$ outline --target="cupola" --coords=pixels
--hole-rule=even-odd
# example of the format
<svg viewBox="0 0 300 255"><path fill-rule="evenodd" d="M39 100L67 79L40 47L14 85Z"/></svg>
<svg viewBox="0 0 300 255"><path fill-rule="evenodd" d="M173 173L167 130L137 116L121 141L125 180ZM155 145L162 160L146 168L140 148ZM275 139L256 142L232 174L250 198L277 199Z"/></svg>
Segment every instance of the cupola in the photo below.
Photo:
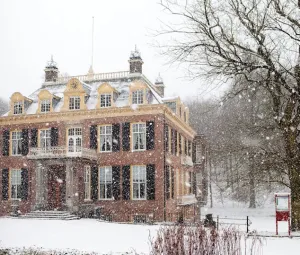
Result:
<svg viewBox="0 0 300 255"><path fill-rule="evenodd" d="M136 46L135 49L135 50L131 52L130 57L128 63L129 61L130 67L130 73L142 73L142 69L143 61L141 57L141 55Z"/></svg>
<svg viewBox="0 0 300 255"><path fill-rule="evenodd" d="M155 81L155 84L154 85L157 91L160 95L162 97L164 97L164 91L165 87L162 77L159 75L161 74L159 74Z"/></svg>
<svg viewBox="0 0 300 255"><path fill-rule="evenodd" d="M53 56L51 56L51 60L49 61L48 62L44 70L45 72L45 82L55 82L57 80L59 71L57 66L56 62L53 61Z"/></svg>

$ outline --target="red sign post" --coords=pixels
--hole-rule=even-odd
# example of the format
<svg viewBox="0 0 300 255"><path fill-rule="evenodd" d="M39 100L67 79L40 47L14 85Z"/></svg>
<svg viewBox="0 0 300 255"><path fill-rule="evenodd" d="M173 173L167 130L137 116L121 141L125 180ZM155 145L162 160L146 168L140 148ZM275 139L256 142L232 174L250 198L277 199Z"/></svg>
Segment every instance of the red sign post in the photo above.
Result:
<svg viewBox="0 0 300 255"><path fill-rule="evenodd" d="M290 195L289 193L275 193L275 201L276 219L276 235L278 235L278 221L287 221L288 223L288 232L290 236Z"/></svg>

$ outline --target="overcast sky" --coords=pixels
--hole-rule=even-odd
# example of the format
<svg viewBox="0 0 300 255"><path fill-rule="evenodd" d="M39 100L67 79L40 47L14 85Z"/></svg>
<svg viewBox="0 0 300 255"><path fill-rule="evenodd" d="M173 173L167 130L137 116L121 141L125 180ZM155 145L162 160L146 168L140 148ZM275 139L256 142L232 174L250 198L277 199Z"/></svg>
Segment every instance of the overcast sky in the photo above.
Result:
<svg viewBox="0 0 300 255"><path fill-rule="evenodd" d="M166 96L180 95L184 99L198 95L207 97L217 93L206 85L200 81L189 81L182 67L175 66L169 67L166 59L159 55L159 50L152 46L154 39L150 32L159 28L160 21L168 18L156 0L124 0L66 1L53 0L49 1L34 0L0 1L0 30L1 34L0 47L1 92L0 97L7 99L16 91L20 91L25 96L30 94L41 86L45 66L52 54L59 67L60 72L75 75L87 74L91 62L92 26L92 19L94 15L94 73L129 70L128 58L130 53L136 45L140 51L144 61L143 72L153 83L159 72L166 83Z"/></svg>

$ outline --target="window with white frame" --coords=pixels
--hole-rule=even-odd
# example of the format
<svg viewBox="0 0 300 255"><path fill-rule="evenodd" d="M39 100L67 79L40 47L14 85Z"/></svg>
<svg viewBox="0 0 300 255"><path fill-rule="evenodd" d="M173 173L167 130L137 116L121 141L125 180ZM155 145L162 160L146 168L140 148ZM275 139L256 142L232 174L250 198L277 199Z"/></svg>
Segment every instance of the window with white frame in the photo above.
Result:
<svg viewBox="0 0 300 255"><path fill-rule="evenodd" d="M99 176L100 195L99 198L102 199L112 199L112 167L110 166L103 166L105 167L100 167Z"/></svg>
<svg viewBox="0 0 300 255"><path fill-rule="evenodd" d="M45 99L47 100L41 100L41 112L50 112L50 108L51 104L50 99Z"/></svg>
<svg viewBox="0 0 300 255"><path fill-rule="evenodd" d="M133 194L133 199L136 200L142 200L146 199L146 166L139 166L135 165L137 166L132 166L132 182L133 188L132 186Z"/></svg>
<svg viewBox="0 0 300 255"><path fill-rule="evenodd" d="M196 163L201 163L202 161L202 148L201 144L196 144Z"/></svg>
<svg viewBox="0 0 300 255"><path fill-rule="evenodd" d="M100 99L100 107L103 108L107 107L111 107L111 94L101 94Z"/></svg>
<svg viewBox="0 0 300 255"><path fill-rule="evenodd" d="M46 151L51 147L51 130L49 129L44 129L39 131L40 132L39 147Z"/></svg>
<svg viewBox="0 0 300 255"><path fill-rule="evenodd" d="M91 182L91 170L90 166L85 166L84 169L84 199L86 200L90 200Z"/></svg>
<svg viewBox="0 0 300 255"><path fill-rule="evenodd" d="M16 169L12 169L10 172L10 191L10 198L14 200L19 199L21 199L21 170Z"/></svg>
<svg viewBox="0 0 300 255"><path fill-rule="evenodd" d="M143 90L136 90L138 91L133 91L132 94L132 104L143 104Z"/></svg>
<svg viewBox="0 0 300 255"><path fill-rule="evenodd" d="M103 152L108 152L112 151L112 126L110 125L106 125L108 126L100 126L100 151Z"/></svg>
<svg viewBox="0 0 300 255"><path fill-rule="evenodd" d="M14 131L11 133L12 143L12 155L21 155L22 151L22 132L20 131Z"/></svg>
<svg viewBox="0 0 300 255"><path fill-rule="evenodd" d="M80 109L80 97L76 96L74 97L70 97L69 100L69 109L72 110L76 110Z"/></svg>
<svg viewBox="0 0 300 255"><path fill-rule="evenodd" d="M80 128L69 128L68 131L68 152L70 153L81 152L82 148L82 129Z"/></svg>
<svg viewBox="0 0 300 255"><path fill-rule="evenodd" d="M17 101L19 102L15 102L14 105L13 114L17 115L18 114L22 114L23 112L23 102L21 101Z"/></svg>
<svg viewBox="0 0 300 255"><path fill-rule="evenodd" d="M133 146L132 150L135 151L145 150L146 148L146 127L145 123L134 123L136 124L132 124L132 145Z"/></svg>

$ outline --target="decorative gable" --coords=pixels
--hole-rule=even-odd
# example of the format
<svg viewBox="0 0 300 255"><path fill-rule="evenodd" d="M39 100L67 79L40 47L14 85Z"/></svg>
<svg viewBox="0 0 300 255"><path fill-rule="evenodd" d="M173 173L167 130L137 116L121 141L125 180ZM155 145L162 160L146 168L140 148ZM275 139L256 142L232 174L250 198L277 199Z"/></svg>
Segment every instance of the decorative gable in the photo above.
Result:
<svg viewBox="0 0 300 255"><path fill-rule="evenodd" d="M10 110L8 114L9 115L18 115L25 114L26 109L27 109L32 102L32 100L24 96L19 92L16 92L12 94L10 102Z"/></svg>
<svg viewBox="0 0 300 255"><path fill-rule="evenodd" d="M66 88L64 92L64 103L62 108L61 111L78 110L86 110L87 108L85 102L86 92L83 87L83 86L79 80L75 78L73 78L68 81ZM76 107L72 106L76 105Z"/></svg>
<svg viewBox="0 0 300 255"><path fill-rule="evenodd" d="M103 107L104 106L105 107L115 106L115 103L114 103L119 93L116 89L112 87L109 83L105 82L100 85L97 90L98 93L97 102L96 108L98 109ZM107 106L106 104L104 105L103 102L105 99L105 103L109 102L108 97L110 97L110 104Z"/></svg>
<svg viewBox="0 0 300 255"><path fill-rule="evenodd" d="M50 93L48 90L44 89L45 90L41 90L38 95L38 106L37 113L53 112L53 108L56 102L60 100L60 98Z"/></svg>
<svg viewBox="0 0 300 255"><path fill-rule="evenodd" d="M144 104L149 103L148 101L149 95L148 97L149 89L146 83L140 80L138 80L133 82L132 82L130 86L129 87L130 94L129 97L129 105L134 104Z"/></svg>

